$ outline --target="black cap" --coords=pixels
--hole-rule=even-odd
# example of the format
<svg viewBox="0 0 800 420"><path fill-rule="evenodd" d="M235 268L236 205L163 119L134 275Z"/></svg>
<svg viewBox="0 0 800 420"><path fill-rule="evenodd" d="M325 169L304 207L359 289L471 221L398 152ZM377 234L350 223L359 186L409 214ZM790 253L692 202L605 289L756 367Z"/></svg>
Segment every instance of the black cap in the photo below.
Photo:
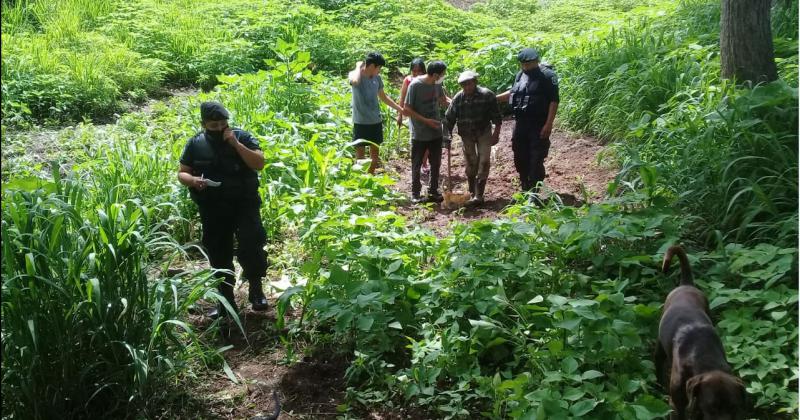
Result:
<svg viewBox="0 0 800 420"><path fill-rule="evenodd" d="M526 48L521 50L517 57L520 62L527 62L537 60L540 58L539 54L537 50L532 48Z"/></svg>
<svg viewBox="0 0 800 420"><path fill-rule="evenodd" d="M208 102L203 102L200 107L201 119L203 121L210 121L227 120L229 117L229 113L221 104L217 102L210 101Z"/></svg>

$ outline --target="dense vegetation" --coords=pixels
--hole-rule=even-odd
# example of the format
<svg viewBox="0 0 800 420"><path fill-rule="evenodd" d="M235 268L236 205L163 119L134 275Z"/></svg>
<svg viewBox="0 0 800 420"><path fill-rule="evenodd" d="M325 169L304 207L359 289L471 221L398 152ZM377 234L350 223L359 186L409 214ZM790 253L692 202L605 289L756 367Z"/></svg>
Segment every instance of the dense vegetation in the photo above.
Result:
<svg viewBox="0 0 800 420"><path fill-rule="evenodd" d="M656 418L669 412L650 360L662 301L676 279L657 273L661 256L668 245L679 241L689 247L700 287L708 294L730 361L749 388L756 418L797 418L797 117L797 3L777 1L772 14L780 81L751 88L719 79L719 5L717 1L641 2L598 0L590 2L493 0L463 12L441 2L379 1L306 1L287 9L283 2L238 0L221 5L207 1L2 1L3 146L2 262L3 416L38 418L135 415L160 410L159 399L180 374L203 368L226 369L220 348L185 322L187 310L200 299L216 299L210 271L167 272L198 256L192 243L198 239L196 212L184 188L172 181L182 144L197 130L198 103L213 97L230 107L236 124L258 135L268 163L262 175L263 214L274 249L273 267L296 282L277 300L278 325L289 327L285 339L337 346L354 358L346 376L351 386L344 412L365 405L418 405L436 417L462 417L473 412L496 418ZM515 70L514 54L524 45L538 46L563 80L560 127L608 138L621 169L604 202L577 208L558 206L539 209L520 202L508 208L505 219L454 226L452 234L440 238L395 214L389 176L371 177L349 156L349 91L342 76L367 49L381 49L390 61L387 71L403 70L413 56L440 57L451 63L450 75L468 67L482 73L482 83L498 91L508 85ZM196 84L211 91L156 104L147 112L128 113L107 127L91 125L168 87ZM20 128L85 120L44 141ZM405 152L407 137L388 124L386 157ZM518 32L530 11L542 32ZM288 307L302 308L300 320L284 319ZM577 7L596 10L573 20Z"/></svg>

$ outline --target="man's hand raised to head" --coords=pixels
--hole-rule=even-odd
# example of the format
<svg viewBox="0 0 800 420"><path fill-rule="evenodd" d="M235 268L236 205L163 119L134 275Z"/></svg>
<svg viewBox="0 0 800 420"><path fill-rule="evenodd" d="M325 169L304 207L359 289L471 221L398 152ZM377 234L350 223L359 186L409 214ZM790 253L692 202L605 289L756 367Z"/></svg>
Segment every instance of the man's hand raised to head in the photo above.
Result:
<svg viewBox="0 0 800 420"><path fill-rule="evenodd" d="M234 147L236 147L236 146L238 142L234 133L230 127L226 127L223 132L224 140L230 145Z"/></svg>

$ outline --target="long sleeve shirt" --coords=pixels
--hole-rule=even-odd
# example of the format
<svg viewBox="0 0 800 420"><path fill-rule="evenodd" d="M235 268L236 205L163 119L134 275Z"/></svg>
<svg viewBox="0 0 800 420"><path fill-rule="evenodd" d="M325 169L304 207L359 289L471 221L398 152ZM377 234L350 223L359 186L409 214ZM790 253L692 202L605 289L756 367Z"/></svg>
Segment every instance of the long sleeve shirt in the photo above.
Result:
<svg viewBox="0 0 800 420"><path fill-rule="evenodd" d="M465 135L478 134L490 127L490 123L498 124L502 121L495 93L488 89L478 86L473 94L469 96L465 95L463 90L456 94L446 112L445 117L445 124L448 132L452 132L457 123L460 134Z"/></svg>

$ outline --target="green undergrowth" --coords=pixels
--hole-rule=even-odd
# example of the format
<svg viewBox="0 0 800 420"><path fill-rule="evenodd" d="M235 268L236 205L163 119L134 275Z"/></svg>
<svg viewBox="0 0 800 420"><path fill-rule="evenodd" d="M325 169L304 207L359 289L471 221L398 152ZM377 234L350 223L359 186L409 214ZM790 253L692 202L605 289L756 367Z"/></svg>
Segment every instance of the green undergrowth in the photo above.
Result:
<svg viewBox="0 0 800 420"><path fill-rule="evenodd" d="M730 364L746 384L752 405L751 418L797 418L797 100L796 14L776 3L773 18L781 80L749 89L718 79L718 4L695 0L640 13L630 2L607 2L608 12L634 10L634 15L588 28L564 27L564 33L519 33L487 23L515 19L514 2L489 1L477 16L436 3L409 9L406 3L315 1L282 8L276 3L234 2L226 9L199 1L129 4L64 2L17 2L3 9L3 384L4 416L44 418L170 415L158 402L184 377L206 368L230 373L211 337L215 329L199 331L185 320L198 299L215 300L210 271L166 272L204 257L195 247L200 235L196 208L174 176L184 142L199 130L199 103L219 99L233 112L232 124L255 133L268 161L261 177L262 215L274 253L271 261L293 285L278 293L276 326L284 329L284 344L332 345L349 356L347 401L338 407L344 418L364 407L419 407L437 418L661 418L669 412L666 396L656 383L652 358L661 306L678 273L659 273L663 250L677 242L687 247L699 286L706 294ZM389 175L371 176L351 157L349 91L342 73L378 39L393 69L417 53L453 63L446 83L454 93L453 74L466 67L480 71L482 83L500 92L516 71L515 54L522 46L537 45L562 79L559 125L612 140L621 167L605 201L572 209L555 202L538 209L519 195L498 220L452 225L452 233L441 238L396 214L397 197ZM100 127L88 122L38 137L6 136L17 119L23 123L69 99L68 113L98 98L124 98L124 81L150 79L154 90L166 83L201 83L211 91L169 100ZM97 61L106 49L120 53L119 67L76 67L96 89L73 83L63 67L72 51L55 32L57 5L85 11L62 18L80 22L72 37L77 46L96 43ZM388 123L383 158L395 157L407 147L407 133ZM63 77L63 100L43 86L38 92L23 86L46 75ZM213 31L196 30L208 21L239 22ZM574 11L575 3L538 2L537 11L561 6ZM9 100L6 89L43 102ZM441 25L416 25L429 15ZM79 96L106 88L107 96ZM202 14L179 13L196 6ZM600 9L590 19L606 19ZM315 29L331 36L314 38ZM285 316L293 308L300 319Z"/></svg>

